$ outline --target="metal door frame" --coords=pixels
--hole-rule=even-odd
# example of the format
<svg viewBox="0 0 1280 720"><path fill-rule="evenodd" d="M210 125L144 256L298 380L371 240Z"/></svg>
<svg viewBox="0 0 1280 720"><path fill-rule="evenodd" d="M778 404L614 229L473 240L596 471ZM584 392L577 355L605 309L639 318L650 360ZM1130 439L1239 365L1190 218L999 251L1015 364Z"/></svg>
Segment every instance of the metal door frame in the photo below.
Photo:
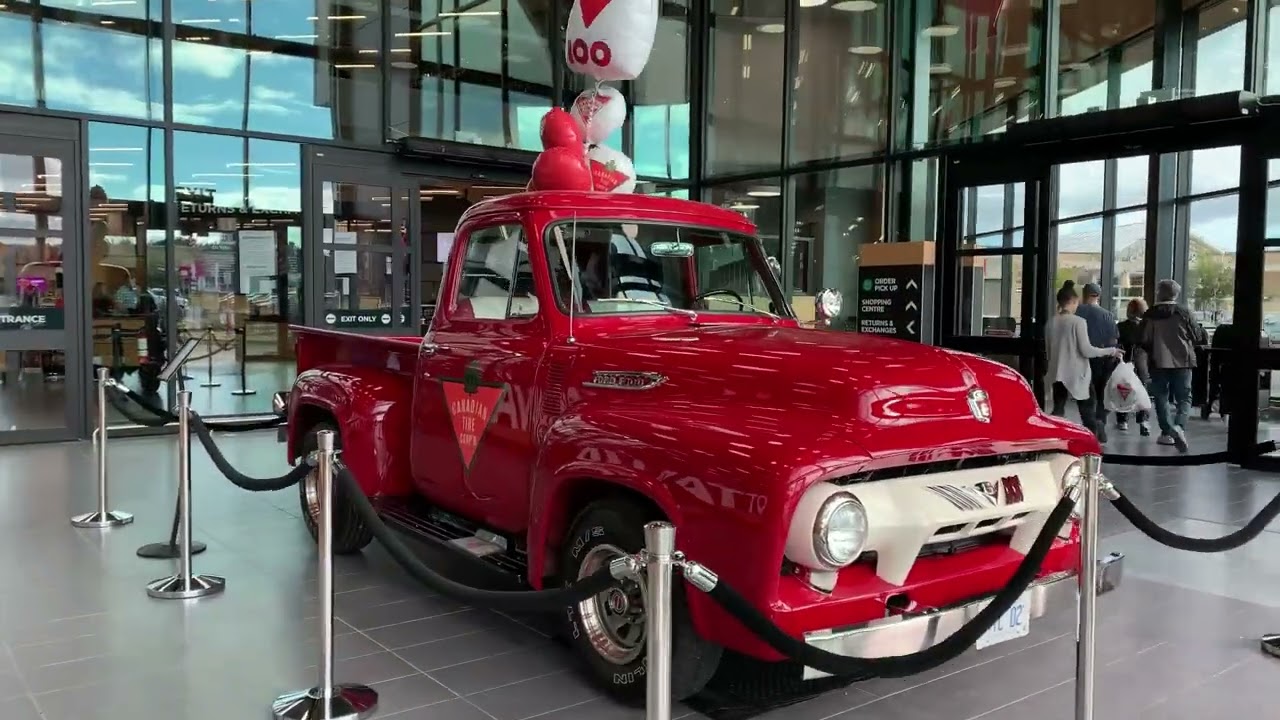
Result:
<svg viewBox="0 0 1280 720"><path fill-rule="evenodd" d="M1006 163L994 162L989 158L949 158L943 165L941 184L942 190L939 241L936 247L939 292L935 294L934 316L938 321L938 345L968 352L987 355L1015 355L1019 357L1019 371L1033 385L1043 374L1044 327L1047 317L1045 281L1049 276L1049 258L1051 254L1050 221L1051 174L1049 166L1032 162ZM978 336L962 333L962 257L1022 256L1021 305L1018 311L1020 332L1017 337ZM969 188L1024 183L1023 241L1020 248L961 249L965 235L963 195Z"/></svg>
<svg viewBox="0 0 1280 720"><path fill-rule="evenodd" d="M348 183L387 188L392 197L390 219L393 231L403 223L411 245L393 240L389 252L392 264L392 301L403 303L404 284L414 282L404 271L406 257L415 256L413 244L416 209L412 201L418 191L414 185L407 209L401 209L394 198L411 189L394 156L376 152L346 151L314 146L306 149L303 156L302 181L304 189L303 204L303 271L301 275L302 317L303 324L314 327L324 327L323 317L324 299L323 182ZM394 312L389 328L350 328L351 331L380 335L402 335L418 327L411 307L407 326L400 323L401 318ZM412 262L409 274L414 274Z"/></svg>
<svg viewBox="0 0 1280 720"><path fill-rule="evenodd" d="M64 441L87 437L89 429L89 380L91 373L90 347L89 298L85 285L87 266L85 239L91 236L86 211L86 185L89 175L84 149L87 145L86 125L78 120L2 112L0 116L0 153L28 156L56 157L61 159L62 228L60 232L63 270L64 326L63 330L21 330L0 332L0 351L37 350L62 350L64 357L64 428L0 430L0 445ZM0 234L24 234L23 230L2 230Z"/></svg>

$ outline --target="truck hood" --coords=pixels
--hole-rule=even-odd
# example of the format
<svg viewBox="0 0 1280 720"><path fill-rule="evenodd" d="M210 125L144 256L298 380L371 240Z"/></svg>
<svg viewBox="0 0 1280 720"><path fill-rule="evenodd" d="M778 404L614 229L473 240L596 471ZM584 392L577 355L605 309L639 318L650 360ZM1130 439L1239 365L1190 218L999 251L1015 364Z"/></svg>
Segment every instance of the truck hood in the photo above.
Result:
<svg viewBox="0 0 1280 720"><path fill-rule="evenodd" d="M885 458L906 453L916 462L977 453L984 454L1028 450L1050 438L1059 440L1061 427L1041 415L1031 391L1012 368L971 355L916 343L853 333L760 325L723 325L610 336L607 342L585 343L577 369L588 382L595 371L656 372L667 378L659 387L643 392L597 390L623 404L660 402L674 418L687 412L691 418L718 417L725 427L754 432L760 441L851 439L871 457ZM992 410L990 423L978 420L970 406L968 393L976 387L987 392Z"/></svg>

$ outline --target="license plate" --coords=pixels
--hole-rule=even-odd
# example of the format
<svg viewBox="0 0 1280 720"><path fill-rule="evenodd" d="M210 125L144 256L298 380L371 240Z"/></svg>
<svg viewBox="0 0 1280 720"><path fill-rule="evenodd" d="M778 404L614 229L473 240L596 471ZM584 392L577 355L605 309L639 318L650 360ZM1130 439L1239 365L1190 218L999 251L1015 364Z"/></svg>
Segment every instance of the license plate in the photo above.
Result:
<svg viewBox="0 0 1280 720"><path fill-rule="evenodd" d="M991 646L1011 640L1027 636L1029 633L1031 616L1030 601L1030 593L1024 593L989 630L980 637L976 643L976 649L981 650Z"/></svg>

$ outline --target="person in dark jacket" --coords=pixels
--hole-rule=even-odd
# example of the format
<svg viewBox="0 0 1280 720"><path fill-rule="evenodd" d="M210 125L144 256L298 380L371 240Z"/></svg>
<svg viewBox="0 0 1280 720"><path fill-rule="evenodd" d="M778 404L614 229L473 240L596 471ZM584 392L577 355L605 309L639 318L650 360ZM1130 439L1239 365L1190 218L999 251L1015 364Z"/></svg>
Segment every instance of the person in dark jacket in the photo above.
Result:
<svg viewBox="0 0 1280 720"><path fill-rule="evenodd" d="M1074 313L1085 320L1088 330L1088 338L1091 345L1101 348L1118 348L1118 340L1116 320L1113 314L1100 305L1101 287L1095 283L1085 283L1081 300ZM1100 440L1106 442L1105 428L1107 411L1102 401L1111 374L1119 362L1118 358L1109 355L1090 359L1092 383L1092 395L1097 401L1095 407L1097 427L1101 429Z"/></svg>
<svg viewBox="0 0 1280 720"><path fill-rule="evenodd" d="M1117 324L1119 344L1124 354L1123 361L1132 363L1136 374L1144 387L1150 388L1150 380L1147 355L1141 346L1141 337L1142 318L1149 308L1142 298L1135 298L1128 303L1126 310L1126 319ZM1150 435L1147 410L1140 410L1135 414L1141 435L1145 437ZM1116 413L1117 430L1124 431L1128 429L1127 413Z"/></svg>
<svg viewBox="0 0 1280 720"><path fill-rule="evenodd" d="M1157 418L1162 434L1158 442L1165 445L1174 445L1183 454L1189 451L1184 427L1190 412L1192 371L1196 366L1195 346L1205 343L1204 331L1186 309L1177 304L1181 288L1174 280L1160 280L1156 288L1156 304L1145 313L1141 328L1141 346L1148 356L1152 392ZM1171 414L1170 397L1174 399L1176 407Z"/></svg>

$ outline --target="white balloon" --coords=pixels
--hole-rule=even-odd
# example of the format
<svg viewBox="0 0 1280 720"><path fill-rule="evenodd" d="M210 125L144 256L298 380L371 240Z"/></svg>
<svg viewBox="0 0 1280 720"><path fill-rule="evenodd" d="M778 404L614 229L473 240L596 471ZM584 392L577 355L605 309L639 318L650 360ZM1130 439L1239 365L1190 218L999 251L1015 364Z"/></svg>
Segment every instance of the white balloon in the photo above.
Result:
<svg viewBox="0 0 1280 720"><path fill-rule="evenodd" d="M595 145L602 143L622 126L626 119L626 100L617 89L610 86L603 85L582 92L574 101L571 113L587 143Z"/></svg>
<svg viewBox="0 0 1280 720"><path fill-rule="evenodd" d="M621 152L604 145L596 145L588 153L594 190L603 192L630 193L634 191L636 184L635 170L631 159Z"/></svg>
<svg viewBox="0 0 1280 720"><path fill-rule="evenodd" d="M645 67L653 47L658 19L658 0L574 0L565 31L566 57L570 70L603 81L631 80L637 77Z"/></svg>

